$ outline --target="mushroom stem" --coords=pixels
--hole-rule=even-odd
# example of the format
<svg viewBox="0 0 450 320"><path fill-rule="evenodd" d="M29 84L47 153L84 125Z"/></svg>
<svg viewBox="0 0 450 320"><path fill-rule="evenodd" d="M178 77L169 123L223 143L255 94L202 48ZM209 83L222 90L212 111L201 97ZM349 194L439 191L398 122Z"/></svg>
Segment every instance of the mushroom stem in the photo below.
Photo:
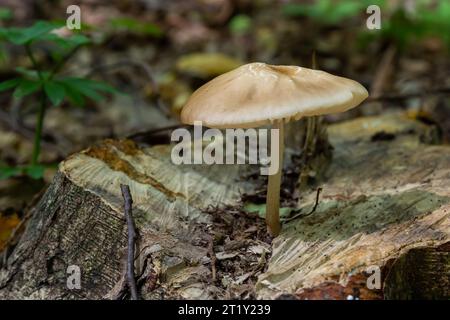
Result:
<svg viewBox="0 0 450 320"><path fill-rule="evenodd" d="M271 150L271 153L278 151L278 159L279 163L277 172L273 175L269 175L266 202L266 221L270 234L274 236L278 235L281 229L280 221L279 216L280 194L280 190L282 173L283 165L284 143L284 124L283 119L274 121L273 129L279 129L278 146L278 150Z"/></svg>

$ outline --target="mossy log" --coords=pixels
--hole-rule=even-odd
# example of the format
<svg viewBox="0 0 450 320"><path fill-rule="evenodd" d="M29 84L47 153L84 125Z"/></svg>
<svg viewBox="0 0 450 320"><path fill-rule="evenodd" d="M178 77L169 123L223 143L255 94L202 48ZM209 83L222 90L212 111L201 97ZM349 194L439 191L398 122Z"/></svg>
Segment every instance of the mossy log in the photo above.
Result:
<svg viewBox="0 0 450 320"><path fill-rule="evenodd" d="M24 233L9 255L0 273L0 298L19 299L113 299L118 297L124 280L127 234L120 184L129 184L133 198L133 212L139 234L137 244L136 273L140 296L146 299L206 298L212 299L256 297L273 299L286 297L344 299L351 295L363 299L396 298L449 298L450 188L450 147L430 144L435 140L435 128L400 115L387 115L380 117L368 117L330 126L328 132L334 149L331 163L310 188L301 194L296 208L301 216L284 223L282 232L271 244L264 232L264 220L243 210L243 202L265 193L261 188L266 181L258 175L259 167L243 165L175 165L170 162L170 145L141 147L130 141L107 140L70 157L60 164L59 170L44 196L32 210L32 216ZM372 266L380 267L382 281L380 289L367 289L368 268ZM81 288L69 288L67 268L74 265L81 268ZM324 189L315 212L302 218L314 205L317 187ZM296 168L287 156L286 166ZM287 188L290 193L298 191Z"/></svg>

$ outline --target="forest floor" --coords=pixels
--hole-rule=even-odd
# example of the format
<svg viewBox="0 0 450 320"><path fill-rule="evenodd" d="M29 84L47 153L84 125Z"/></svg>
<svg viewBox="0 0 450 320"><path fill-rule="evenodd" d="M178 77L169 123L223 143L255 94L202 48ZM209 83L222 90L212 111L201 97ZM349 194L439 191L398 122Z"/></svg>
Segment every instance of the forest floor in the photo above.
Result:
<svg viewBox="0 0 450 320"><path fill-rule="evenodd" d="M371 98L361 106L347 113L327 116L324 120L331 125L330 140L335 147L334 158L343 161L345 152L360 153L361 161L370 156L365 168L358 168L359 162L350 170L343 164L332 163L333 175L327 176L328 191L322 194L323 199L340 195L351 205L359 205L353 197L357 192L330 194L330 190L348 187L343 176L364 175L373 184L383 165L374 161L380 156L391 155L398 172L419 179L411 183L433 184L433 178L421 175L419 165L412 163L404 173L396 154L389 154L391 146L407 149L410 157L425 167L428 161L437 162L434 173L442 171L443 160L447 154L439 148L447 148L450 141L450 62L448 50L439 38L429 37L415 42L406 50L390 39L377 39L365 45L358 40L363 22L359 19L352 19L339 25L325 25L302 18L288 18L270 1L213 1L201 5L195 0L166 1L86 1L82 6L85 22L93 27L92 36L102 40L91 47L81 49L68 63L66 73L104 80L127 94L114 95L99 103L90 102L82 109L65 104L47 111L40 161L48 166L41 180L25 176L0 179L0 251L6 248L18 227L21 232L30 217L30 209L36 206L55 177L60 162L106 139L123 139L129 137L142 149L169 143L167 132L153 133L155 129L178 124L181 107L194 90L215 76L247 62L256 61L311 67L314 51L318 68L359 81L371 92ZM201 226L212 239L216 262L215 281L219 290L208 294L231 298L248 298L273 295L271 287L257 278L267 271L266 281L281 282L282 291L296 290L305 283L312 286L316 278L294 273L293 278L278 274L279 264L303 265L304 261L287 261L273 259L274 268L267 264L273 252L290 251L280 241L273 243L266 235L263 221L235 207L210 211L215 228ZM26 164L31 156L36 113L34 99L16 100L3 91L0 96L0 165L16 166ZM11 2L16 11L13 24L22 25L33 19L59 19L69 1L62 1L56 6L43 1L26 0L31 4L25 6ZM386 125L391 118L396 119L401 113L400 130L382 127L367 133L352 128L374 116ZM0 65L0 79L8 79L13 72L10 67L26 65L23 55L7 47L8 60ZM354 130L361 140L344 143L334 136L342 122L348 124L347 130ZM249 30L235 32L231 24L237 13L251 18ZM302 195L312 207L319 183L311 178ZM373 186L359 193L375 203L380 195L369 193ZM362 142L372 153L366 155L351 147ZM438 197L446 197L438 185L428 186ZM122 19L131 17L139 27L133 28ZM413 193L396 200L413 201L417 195ZM43 49L38 56L44 64L49 54ZM301 297L315 296L315 292L306 292ZM406 179L403 175L396 181L401 185ZM354 293L339 289L342 296ZM386 195L386 205L395 200ZM296 242L293 238L282 238L289 243ZM238 246L245 242L244 251ZM292 180L295 175L284 177ZM225 244L223 234L228 235ZM381 182L386 189L387 182Z"/></svg>

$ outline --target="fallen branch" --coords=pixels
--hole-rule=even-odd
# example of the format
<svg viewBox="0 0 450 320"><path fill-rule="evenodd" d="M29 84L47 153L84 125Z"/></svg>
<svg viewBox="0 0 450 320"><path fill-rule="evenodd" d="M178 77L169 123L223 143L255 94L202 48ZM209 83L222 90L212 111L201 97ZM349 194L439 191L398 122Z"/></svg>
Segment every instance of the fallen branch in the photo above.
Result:
<svg viewBox="0 0 450 320"><path fill-rule="evenodd" d="M124 200L124 211L127 223L128 229L128 240L127 261L126 276L128 288L130 289L131 297L132 300L138 300L137 288L134 273L135 246L136 234L135 227L132 215L132 205L133 201L131 195L130 190L128 185L121 185L120 186Z"/></svg>
<svg viewBox="0 0 450 320"><path fill-rule="evenodd" d="M213 283L215 283L217 279L216 272L216 257L214 251L214 237L211 237L211 241L209 242L208 249L208 253L210 257L211 261L211 267L212 279Z"/></svg>
<svg viewBox="0 0 450 320"><path fill-rule="evenodd" d="M319 202L319 197L322 190L322 189L320 186L317 190L315 203L313 208L312 209L306 216L307 216L315 212Z"/></svg>
<svg viewBox="0 0 450 320"><path fill-rule="evenodd" d="M161 132L167 131L171 131L180 128L185 128L189 127L188 125L180 124L176 124L174 125L173 125L157 128L152 129L143 131L141 131L128 135L126 138L131 140L136 139L141 139L146 137L150 137Z"/></svg>

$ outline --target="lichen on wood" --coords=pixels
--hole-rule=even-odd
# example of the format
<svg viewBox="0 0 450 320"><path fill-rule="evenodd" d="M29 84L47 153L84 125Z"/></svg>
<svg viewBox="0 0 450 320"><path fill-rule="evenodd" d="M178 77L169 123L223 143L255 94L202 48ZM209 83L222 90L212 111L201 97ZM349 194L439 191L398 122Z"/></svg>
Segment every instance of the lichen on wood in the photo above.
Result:
<svg viewBox="0 0 450 320"><path fill-rule="evenodd" d="M257 285L257 290L260 298L272 298L285 293L294 294L301 298L337 298L344 299L356 289L364 299L369 295L365 281L356 284L354 280L360 278L367 279L366 271L369 266L378 266L389 288L388 262L401 257L413 248L435 248L450 241L450 147L423 144L421 137L427 136L432 127L411 120L402 115L387 115L376 117L362 118L329 127L329 134L334 150L333 160L320 185L323 189L321 202L313 215L286 223L282 234L273 242L273 252L267 272L261 276ZM371 138L379 132L385 132L393 135L393 139L377 141ZM312 204L315 192L311 192L299 201ZM448 291L442 290L440 298L448 298ZM448 267L440 267L448 272ZM377 298L384 297L381 292ZM419 263L415 268L422 268Z"/></svg>

